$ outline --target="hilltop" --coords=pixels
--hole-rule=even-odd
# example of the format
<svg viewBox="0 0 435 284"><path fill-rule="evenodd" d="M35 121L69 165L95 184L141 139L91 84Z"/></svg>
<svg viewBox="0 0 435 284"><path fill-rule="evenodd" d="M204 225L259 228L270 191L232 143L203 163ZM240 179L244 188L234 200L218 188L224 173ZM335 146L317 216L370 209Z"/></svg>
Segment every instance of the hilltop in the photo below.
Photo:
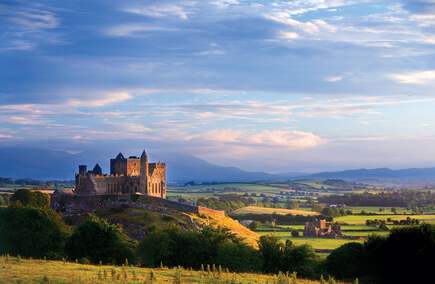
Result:
<svg viewBox="0 0 435 284"><path fill-rule="evenodd" d="M139 241L150 230L167 226L175 225L185 229L198 230L206 226L218 227L227 229L245 241L246 243L255 247L259 238L257 234L242 225L237 221L225 215L224 211L209 209L209 208L180 203L164 199L142 196L134 201L116 201L109 199L96 201L100 206L95 206L96 199L87 198L80 201L80 208L85 210L73 212L67 207L66 211L71 213L64 214L64 218L71 224L78 224L83 221L87 213L94 213L98 216L108 220L111 223L121 225L128 236ZM79 207L71 202L64 206Z"/></svg>

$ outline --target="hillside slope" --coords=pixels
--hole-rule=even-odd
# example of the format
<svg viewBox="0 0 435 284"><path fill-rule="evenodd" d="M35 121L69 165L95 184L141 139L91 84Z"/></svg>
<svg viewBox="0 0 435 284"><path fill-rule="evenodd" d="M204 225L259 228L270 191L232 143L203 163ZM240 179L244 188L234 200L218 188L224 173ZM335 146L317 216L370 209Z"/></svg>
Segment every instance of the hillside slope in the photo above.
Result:
<svg viewBox="0 0 435 284"><path fill-rule="evenodd" d="M200 226L211 226L217 228L219 227L227 229L231 232L236 235L240 238L244 240L244 242L254 247L258 247L259 235L241 224L237 221L227 216L223 216L220 214L214 214L210 212L201 212L201 214L190 214L194 222Z"/></svg>

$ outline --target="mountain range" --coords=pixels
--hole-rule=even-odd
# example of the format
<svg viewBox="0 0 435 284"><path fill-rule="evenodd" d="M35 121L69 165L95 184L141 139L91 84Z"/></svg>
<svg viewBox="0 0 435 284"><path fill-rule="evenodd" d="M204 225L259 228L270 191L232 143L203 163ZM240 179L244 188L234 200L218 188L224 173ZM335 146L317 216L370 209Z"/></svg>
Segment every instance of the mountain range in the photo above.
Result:
<svg viewBox="0 0 435 284"><path fill-rule="evenodd" d="M225 167L212 164L202 159L190 155L179 153L155 153L154 160L166 161L168 168L168 181L173 183L198 182L245 182L268 181L282 181L294 179L332 179L355 180L414 180L435 181L435 168L415 168L395 170L387 168L350 170L309 174L294 173L272 174L261 172L253 172L245 171L235 167ZM110 155L100 152L90 152L72 153L68 152L35 148L15 147L0 147L0 177L41 179L46 180L72 180L79 164L87 164L90 169L98 162L106 173L108 171Z"/></svg>

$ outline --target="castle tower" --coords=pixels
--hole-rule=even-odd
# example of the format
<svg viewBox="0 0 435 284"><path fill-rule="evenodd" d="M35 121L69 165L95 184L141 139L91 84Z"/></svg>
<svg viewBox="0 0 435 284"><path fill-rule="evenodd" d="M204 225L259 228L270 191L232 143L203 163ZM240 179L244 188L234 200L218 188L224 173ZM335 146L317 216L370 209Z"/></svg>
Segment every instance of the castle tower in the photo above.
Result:
<svg viewBox="0 0 435 284"><path fill-rule="evenodd" d="M149 167L149 163L147 155L145 150L144 150L141 155L140 160L140 188L142 193L147 194L148 192L148 179Z"/></svg>
<svg viewBox="0 0 435 284"><path fill-rule="evenodd" d="M93 169L93 174L98 175L102 176L100 175L102 175L102 170L99 164L97 163Z"/></svg>

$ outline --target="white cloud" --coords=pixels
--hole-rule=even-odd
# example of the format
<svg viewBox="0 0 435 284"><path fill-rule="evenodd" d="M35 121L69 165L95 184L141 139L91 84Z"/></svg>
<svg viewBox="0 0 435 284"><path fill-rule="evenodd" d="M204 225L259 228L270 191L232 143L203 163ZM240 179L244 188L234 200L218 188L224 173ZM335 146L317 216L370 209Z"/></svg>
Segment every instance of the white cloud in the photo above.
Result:
<svg viewBox="0 0 435 284"><path fill-rule="evenodd" d="M108 93L99 98L93 99L72 99L67 101L67 105L75 106L90 107L100 107L112 104L118 103L129 100L133 98L133 96L126 92L115 92L111 93Z"/></svg>
<svg viewBox="0 0 435 284"><path fill-rule="evenodd" d="M138 14L150 17L158 18L165 17L177 17L183 20L187 20L193 11L189 10L186 6L170 4L164 4L160 5L152 5L143 7L139 7L129 8L124 11L131 13Z"/></svg>
<svg viewBox="0 0 435 284"><path fill-rule="evenodd" d="M324 77L324 81L334 83L334 82L338 82L343 80L343 77L341 76L329 76L325 78Z"/></svg>
<svg viewBox="0 0 435 284"><path fill-rule="evenodd" d="M122 125L127 131L136 133L140 133L147 132L151 131L151 129L147 127L146 128L143 124L137 123L126 123Z"/></svg>
<svg viewBox="0 0 435 284"><path fill-rule="evenodd" d="M138 36L144 33L149 32L166 32L175 31L176 29L150 25L144 24L139 24L135 23L133 24L127 24L115 26L109 28L104 31L104 34L115 37L131 37Z"/></svg>
<svg viewBox="0 0 435 284"><path fill-rule="evenodd" d="M227 8L231 6L235 6L240 5L240 4L239 0L214 0L210 3L213 5L221 9Z"/></svg>
<svg viewBox="0 0 435 284"><path fill-rule="evenodd" d="M218 129L187 137L191 140L199 139L208 141L229 144L239 144L247 146L262 146L266 147L273 146L283 147L291 149L299 149L315 147L326 142L325 140L313 133L301 131L275 130L245 131L230 129Z"/></svg>
<svg viewBox="0 0 435 284"><path fill-rule="evenodd" d="M55 28L59 25L59 21L55 14L49 11L34 9L27 9L29 10L17 11L12 20L14 23L28 30L32 30L49 29Z"/></svg>
<svg viewBox="0 0 435 284"><path fill-rule="evenodd" d="M288 26L295 29L311 34L318 33L322 31L332 32L336 32L336 28L325 21L318 19L304 22L293 19L288 12L273 12L275 13L264 14L265 18L274 21Z"/></svg>
<svg viewBox="0 0 435 284"><path fill-rule="evenodd" d="M422 27L426 27L435 26L435 15L433 14L415 14L410 17L411 20L415 21L418 25Z"/></svg>
<svg viewBox="0 0 435 284"><path fill-rule="evenodd" d="M428 70L426 71L421 71L413 72L401 73L391 74L387 77L402 84L412 84L421 85L431 83L435 83L435 70Z"/></svg>
<svg viewBox="0 0 435 284"><path fill-rule="evenodd" d="M291 41L297 39L299 36L296 32L282 31L279 32L279 37L286 40Z"/></svg>
<svg viewBox="0 0 435 284"><path fill-rule="evenodd" d="M10 139L15 137L13 135L0 133L0 139Z"/></svg>

